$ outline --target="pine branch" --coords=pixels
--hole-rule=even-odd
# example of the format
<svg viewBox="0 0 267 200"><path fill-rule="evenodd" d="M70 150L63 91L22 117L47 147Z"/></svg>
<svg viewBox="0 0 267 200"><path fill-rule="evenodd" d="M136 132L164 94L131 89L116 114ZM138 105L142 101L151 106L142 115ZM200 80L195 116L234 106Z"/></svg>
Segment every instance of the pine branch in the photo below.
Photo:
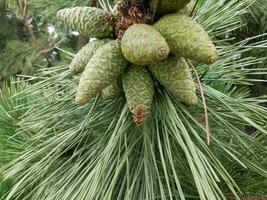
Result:
<svg viewBox="0 0 267 200"><path fill-rule="evenodd" d="M104 101L99 95L83 107L78 107L73 103L79 76L69 76L68 66L64 65L40 70L35 76L26 77L37 82L24 90L20 95L37 95L38 97L23 105L27 110L19 124L18 134L33 133L32 141L35 145L30 147L17 159L4 168L4 178L13 178L16 182L6 199L32 199L37 200L58 199L62 200L79 199L103 199L108 200L119 199L185 199L218 200L225 199L229 196L239 199L241 191L247 189L252 193L256 189L249 189L241 184L246 180L248 185L259 187L258 182L266 177L266 144L267 110L260 105L267 101L262 97L253 98L249 96L248 86L255 81L265 81L260 79L251 80L247 76L259 71L255 66L263 58L253 57L249 53L256 49L265 48L267 41L258 36L259 42L253 42L252 38L236 43L232 37L233 32L243 26L241 16L248 11L243 1L230 1L223 6L220 1L200 1L198 10L195 17L214 38L221 58L211 66L198 65L196 74L208 121L213 141L209 146L205 142L205 136L198 134L206 130L195 118L203 115L203 105L199 102L193 109L182 104L177 98L161 87L156 87L154 110L145 127L139 128L134 125L124 97L119 97L111 101ZM253 135L249 135L244 131L247 126L254 127L256 131ZM267 74L267 70L261 69L260 73Z"/></svg>

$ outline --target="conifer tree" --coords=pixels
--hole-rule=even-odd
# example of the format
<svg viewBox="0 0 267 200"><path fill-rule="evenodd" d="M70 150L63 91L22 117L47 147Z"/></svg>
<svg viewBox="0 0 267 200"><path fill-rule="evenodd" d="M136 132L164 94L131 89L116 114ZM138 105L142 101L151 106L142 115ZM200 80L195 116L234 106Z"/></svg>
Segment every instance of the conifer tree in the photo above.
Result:
<svg viewBox="0 0 267 200"><path fill-rule="evenodd" d="M69 7L94 6L105 11L93 14L94 22L105 16L104 25L111 23L113 27L113 35L109 29L101 30L101 26L89 32L100 39L105 35L112 41L100 46L84 65L85 59L78 59L79 51L74 58L76 62L82 61L78 73L73 73L70 68L71 60L64 60L61 64L45 68L31 76L26 76L23 82L19 81L18 86L26 84L22 91L18 90L15 96L28 99L17 106L6 109L3 115L14 119L10 113L20 110L24 111L15 124L14 132L10 135L22 137L24 142L17 156L1 168L4 181L12 181L5 190L4 199L37 200L94 200L99 199L109 200L164 199L177 200L194 199L209 200L244 199L248 197L266 195L267 159L266 139L267 133L267 123L266 96L256 96L251 94L255 82L264 82L267 70L263 64L267 58L267 40L265 32L253 33L247 32L244 28L249 20L248 16L254 12L256 2L234 0L228 1L198 0L194 2L194 6L186 7L184 0L177 0L177 10L161 9L171 1L165 0L160 1L161 11L153 4L158 1L121 1L112 3L102 0L95 3L78 0L72 1L55 0L47 6L44 16L51 20L56 20L57 11ZM60 11L59 21L63 20L66 29L75 28L82 30L96 26L80 23L87 14L72 14ZM110 98L103 98L107 88L115 85L122 90ZM41 0L34 0L30 6L42 10L43 5ZM173 27L166 19L170 16L168 12L175 13L171 15L171 20L183 26ZM156 38L160 43L160 49L154 48L155 42L150 38ZM76 103L81 91L83 92L82 103ZM66 50L60 49L61 54L73 55ZM191 12L181 11L180 4L185 9L191 8ZM2 93L2 99L13 95ZM5 102L0 100L0 108L4 108ZM149 32L153 37L149 38Z"/></svg>

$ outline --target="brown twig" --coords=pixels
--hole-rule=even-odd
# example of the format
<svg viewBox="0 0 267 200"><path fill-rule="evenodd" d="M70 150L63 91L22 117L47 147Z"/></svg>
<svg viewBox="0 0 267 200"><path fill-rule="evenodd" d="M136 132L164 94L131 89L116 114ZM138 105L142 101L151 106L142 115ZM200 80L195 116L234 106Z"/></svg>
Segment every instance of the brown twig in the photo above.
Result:
<svg viewBox="0 0 267 200"><path fill-rule="evenodd" d="M201 81L198 74L196 69L193 65L190 60L187 60L187 61L191 67L192 68L197 80L198 86L199 84L200 92L201 96L204 109L205 115L205 126L206 130L207 140L208 145L210 145L210 135L209 120L207 108L204 92Z"/></svg>
<svg viewBox="0 0 267 200"><path fill-rule="evenodd" d="M0 2L0 9L3 9L5 12L7 9L7 0L3 0L1 4Z"/></svg>
<svg viewBox="0 0 267 200"><path fill-rule="evenodd" d="M61 44L64 40L64 38L61 39L61 40L56 43L54 42L56 41L54 41L44 48L40 49L39 52L40 55L49 53L51 51L56 48L56 47L60 45L60 42Z"/></svg>
<svg viewBox="0 0 267 200"><path fill-rule="evenodd" d="M190 60L187 60L191 67L192 68L197 80L198 86L199 84L200 92L201 96L204 109L205 117L205 126L207 138L207 142L209 146L210 144L210 135L209 118L207 108L205 97L205 96L201 81L198 74L196 69L193 64L192 64ZM192 10L190 14L190 17L192 17L196 8L197 4L198 4L199 0L196 0L196 1Z"/></svg>
<svg viewBox="0 0 267 200"><path fill-rule="evenodd" d="M50 66L51 64L51 63L46 52L44 54L43 49L45 48L42 48L40 44L38 42L37 38L35 36L32 28L28 22L25 22L25 26L26 26L29 33L30 34L32 43L34 46L39 52L39 54L43 56L48 63Z"/></svg>
<svg viewBox="0 0 267 200"><path fill-rule="evenodd" d="M43 56L46 60L49 66L50 64L51 66L51 62L48 57L47 52L44 52L44 48L39 43L37 39L34 34L34 32L31 26L28 21L29 16L28 15L27 9L28 1L26 0L17 0L20 11L21 15L22 13L21 20L22 20L24 25L27 29L31 37L31 40L30 40L33 45L39 52L39 54Z"/></svg>

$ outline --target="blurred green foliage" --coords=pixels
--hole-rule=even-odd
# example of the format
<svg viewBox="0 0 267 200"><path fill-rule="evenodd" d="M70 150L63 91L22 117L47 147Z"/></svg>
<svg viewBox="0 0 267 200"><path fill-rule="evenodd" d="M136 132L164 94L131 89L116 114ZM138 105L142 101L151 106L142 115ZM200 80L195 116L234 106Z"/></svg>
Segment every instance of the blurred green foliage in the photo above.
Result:
<svg viewBox="0 0 267 200"><path fill-rule="evenodd" d="M1 1L0 4L0 68L0 83L4 80L8 80L9 77L19 74L24 75L30 75L37 71L38 69L52 66L57 64L65 59L56 48L60 46L68 49L71 51L76 48L77 40L77 35L73 35L71 30L56 25L54 20L51 18L46 18L45 12L47 9L39 8L30 5L22 5L20 0L12 1ZM39 6L47 5L43 3ZM48 9L52 9L48 7Z"/></svg>
<svg viewBox="0 0 267 200"><path fill-rule="evenodd" d="M33 72L33 66L34 66L36 62L41 62L41 60L39 56L38 57L38 52L28 41L14 40L8 40L3 51L0 54L0 70L1 78L6 79L11 76L17 74L32 74Z"/></svg>

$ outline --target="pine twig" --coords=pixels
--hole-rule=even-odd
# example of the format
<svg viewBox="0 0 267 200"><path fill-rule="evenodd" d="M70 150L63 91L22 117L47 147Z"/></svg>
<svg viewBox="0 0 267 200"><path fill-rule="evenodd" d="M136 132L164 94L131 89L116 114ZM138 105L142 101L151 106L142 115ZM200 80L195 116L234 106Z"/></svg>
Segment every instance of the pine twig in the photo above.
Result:
<svg viewBox="0 0 267 200"><path fill-rule="evenodd" d="M207 108L205 97L204 91L202 85L202 84L196 69L193 65L190 60L187 60L187 61L191 67L192 68L197 80L198 86L199 84L200 92L201 96L204 109L205 117L205 126L207 138L207 142L209 146L210 144L210 135L209 120Z"/></svg>
<svg viewBox="0 0 267 200"><path fill-rule="evenodd" d="M35 36L32 28L28 22L25 22L25 26L26 26L29 33L30 34L32 43L39 52L39 54L40 54L45 58L49 65L51 65L51 63L46 53L42 52L42 48L40 48L40 46L36 37Z"/></svg>
<svg viewBox="0 0 267 200"><path fill-rule="evenodd" d="M34 32L31 26L28 21L28 14L27 10L28 2L27 0L19 0L18 3L20 11L22 14L22 19L24 26L26 26L27 29L31 37L31 40L30 40L34 47L38 50L40 55L42 55L45 59L47 61L48 65L51 65L51 63L47 55L47 53L43 53L42 50L43 49L40 44L39 44L37 39L34 34Z"/></svg>
<svg viewBox="0 0 267 200"><path fill-rule="evenodd" d="M56 46L59 46L64 40L64 39L63 37L60 41L56 42L54 41L47 46L43 48L39 49L39 55L47 55L47 53L48 53L54 49L58 47Z"/></svg>

